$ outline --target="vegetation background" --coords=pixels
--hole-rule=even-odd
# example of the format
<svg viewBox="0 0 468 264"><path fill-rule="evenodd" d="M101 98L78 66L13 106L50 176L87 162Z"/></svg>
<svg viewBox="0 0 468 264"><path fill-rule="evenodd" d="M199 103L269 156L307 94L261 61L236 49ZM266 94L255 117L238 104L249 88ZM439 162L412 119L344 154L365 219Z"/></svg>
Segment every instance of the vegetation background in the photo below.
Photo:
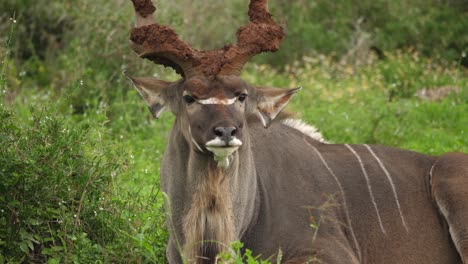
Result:
<svg viewBox="0 0 468 264"><path fill-rule="evenodd" d="M153 121L143 102L120 72L126 68L134 75L151 75L172 81L178 78L173 72L137 58L129 46L128 37L134 18L130 0L83 0L77 1L1 0L0 8L0 263L165 263L165 246L167 235L164 222L163 197L159 189L159 168L161 158L173 117L167 112L159 121ZM278 53L259 56L245 68L242 77L251 84L291 87L300 85L304 88L288 107L300 117L319 128L329 141L339 143L375 143L406 148L433 155L448 151L468 151L468 2L464 0L416 0L402 1L367 0L355 1L299 0L271 0L269 6L277 21L284 25L287 37ZM236 28L246 22L247 0L217 1L178 1L156 1L158 21L176 29L184 40L199 48L215 48L234 41ZM237 256L237 262L257 263L248 252ZM240 244L235 244L233 249L239 253Z"/></svg>

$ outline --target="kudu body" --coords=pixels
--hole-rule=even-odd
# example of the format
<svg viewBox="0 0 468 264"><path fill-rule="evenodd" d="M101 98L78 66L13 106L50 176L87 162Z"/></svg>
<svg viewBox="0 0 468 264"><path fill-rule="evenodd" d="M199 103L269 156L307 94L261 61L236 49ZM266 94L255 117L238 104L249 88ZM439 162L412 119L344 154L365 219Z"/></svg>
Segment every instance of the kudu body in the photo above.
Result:
<svg viewBox="0 0 468 264"><path fill-rule="evenodd" d="M167 256L170 263L216 263L216 254L227 250L230 242L239 240L256 255L260 253L263 258L273 257L281 251L283 263L468 263L468 158L466 154L456 153L433 157L409 151L380 146L360 145L338 145L325 143L312 128L299 121L278 115L297 89L280 89L249 86L238 77L243 65L251 57L260 52L277 50L283 37L282 29L273 22L266 6L266 0L251 0L249 7L250 23L239 29L236 44L208 52L195 50L181 41L171 29L154 22L152 16L155 9L150 0L133 0L138 20L131 36L134 50L142 57L173 68L184 77L181 81L173 83L147 78L135 78L127 74L155 117L167 108L177 116L162 163L161 174L162 189L169 196L170 210L167 224L170 231Z"/></svg>

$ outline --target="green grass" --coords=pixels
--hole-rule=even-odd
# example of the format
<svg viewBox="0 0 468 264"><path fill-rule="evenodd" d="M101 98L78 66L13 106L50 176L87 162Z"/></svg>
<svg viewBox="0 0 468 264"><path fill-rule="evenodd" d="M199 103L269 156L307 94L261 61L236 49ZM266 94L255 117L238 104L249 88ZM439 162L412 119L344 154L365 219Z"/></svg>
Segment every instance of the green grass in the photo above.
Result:
<svg viewBox="0 0 468 264"><path fill-rule="evenodd" d="M143 101L120 72L126 68L135 76L155 75L168 80L179 78L168 69L164 70L136 57L127 42L132 10L127 0L93 2L86 0L78 7L59 1L52 6L38 5L19 14L17 24L9 20L9 16L0 16L1 47L0 52L0 174L0 263L44 262L55 263L165 263L165 246L167 238L163 206L164 199L159 188L159 171L168 133L175 117L165 112L159 120L153 120ZM308 50L300 60L288 63L279 68L264 64L248 64L241 76L252 85L266 85L288 88L302 86L303 90L293 98L287 109L319 129L329 141L337 143L376 143L409 149L433 155L451 151L468 152L468 70L459 65L463 58L454 63L451 56L446 60L405 49L386 53L386 59L380 60L370 57L364 62L340 62L336 53L323 54ZM232 32L220 32L215 22L208 25L215 34L216 41L210 42L210 35L194 36L197 28L183 30L189 22L177 15L184 7L171 4L171 9L161 9L161 21L172 24L198 45L217 45L232 37ZM263 55L261 61L277 60L283 64L285 56L297 56L290 53L294 36L313 37L324 24L308 24L303 16L291 18L298 27L290 28L290 42L282 53ZM425 101L413 95L422 88L435 89L443 86L457 86L459 91L437 101ZM233 20L240 24L246 19L237 12L246 1L237 1L221 23ZM247 254L240 256L240 243L234 243L234 263L257 263L256 257ZM340 41L334 47L330 43L339 35L326 35L318 38L315 47L345 48ZM328 22L341 25L350 19L344 7L320 2L321 10L341 10L344 21ZM28 24L61 39L32 35L33 39L28 39ZM8 7L28 2L7 0L3 4ZM299 0L293 11L308 3ZM220 5L211 5L209 10L218 10ZM203 9L205 4L199 2L197 8ZM288 11L277 10L282 17ZM68 17L60 16L68 9ZM195 12L188 17L198 17ZM359 8L350 11L359 13Z"/></svg>

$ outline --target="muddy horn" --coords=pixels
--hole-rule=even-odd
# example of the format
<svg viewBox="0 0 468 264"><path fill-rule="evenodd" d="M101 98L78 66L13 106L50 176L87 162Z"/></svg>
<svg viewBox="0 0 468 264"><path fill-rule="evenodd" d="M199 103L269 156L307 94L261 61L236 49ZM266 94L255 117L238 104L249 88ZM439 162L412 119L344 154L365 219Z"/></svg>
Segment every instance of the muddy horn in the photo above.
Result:
<svg viewBox="0 0 468 264"><path fill-rule="evenodd" d="M131 0L134 5L137 17L136 24L131 33L132 49L142 58L149 59L155 63L170 67L185 78L189 78L195 75L213 76L220 75L240 75L243 66L251 57L262 52L277 50L284 36L282 27L275 23L267 7L267 0L250 0L248 13L250 22L237 30L237 42L233 45L226 45L222 49L207 51L202 51L194 49L179 38L174 30L166 26L156 23L153 14L156 9L150 0Z"/></svg>
<svg viewBox="0 0 468 264"><path fill-rule="evenodd" d="M225 57L229 60L222 69L220 74L225 75L240 75L242 68L248 61L253 56L262 52L272 52L277 51L284 36L283 28L274 21L268 9L267 0L250 0L248 15L250 22L246 25L238 29L237 34L237 43L234 45L229 47L225 53Z"/></svg>
<svg viewBox="0 0 468 264"><path fill-rule="evenodd" d="M156 23L153 14L156 9L150 0L132 0L136 14L136 23L134 28L132 29L130 39L132 42L132 48L141 58L145 58L162 65L173 68L176 72L184 76L191 70L191 59L193 56L193 49L181 40L180 40L175 31L168 27Z"/></svg>

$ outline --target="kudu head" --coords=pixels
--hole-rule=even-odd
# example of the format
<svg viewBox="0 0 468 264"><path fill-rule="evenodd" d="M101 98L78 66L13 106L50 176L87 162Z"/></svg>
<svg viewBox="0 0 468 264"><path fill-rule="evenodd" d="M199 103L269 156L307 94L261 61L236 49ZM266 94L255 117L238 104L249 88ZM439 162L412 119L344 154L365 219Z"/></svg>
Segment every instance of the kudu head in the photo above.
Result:
<svg viewBox="0 0 468 264"><path fill-rule="evenodd" d="M239 76L243 65L252 57L258 53L277 50L284 36L283 29L273 21L267 7L267 0L250 0L248 13L250 20L248 24L238 29L236 44L224 46L222 49L206 51L197 50L184 43L171 28L156 23L153 16L155 8L150 0L132 0L136 13L136 24L131 33L132 48L141 57L171 68L181 75L182 79L173 83L152 78L137 78L126 75L133 83L139 93L145 100L153 116L157 118L167 108L177 116L176 122L189 145L193 146L194 151L212 153L218 164L225 166L229 164L228 157L243 145L247 119L256 114L266 128L274 118L275 118L288 102L291 97L300 88L290 89L281 89L265 87L253 87L244 82Z"/></svg>

